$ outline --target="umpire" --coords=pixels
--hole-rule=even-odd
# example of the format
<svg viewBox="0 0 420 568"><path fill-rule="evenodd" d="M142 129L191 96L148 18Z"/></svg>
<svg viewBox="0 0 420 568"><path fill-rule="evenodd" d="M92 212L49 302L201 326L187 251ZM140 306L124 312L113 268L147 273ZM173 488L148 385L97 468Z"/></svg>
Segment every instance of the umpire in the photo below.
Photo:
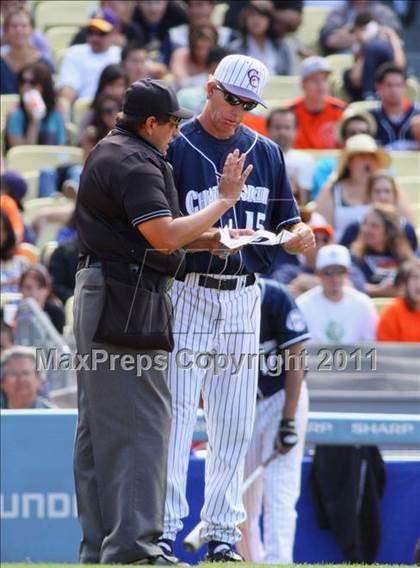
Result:
<svg viewBox="0 0 420 568"><path fill-rule="evenodd" d="M179 120L193 116L191 112L180 108L174 92L160 81L144 80L133 83L127 91L116 128L91 151L82 173L76 208L76 219L81 248L74 298L74 323L78 353L84 357L77 374L79 415L75 444L74 467L79 517L83 533L80 550L80 561L84 563L118 563L177 564L178 559L165 555L155 543L162 532L166 483L167 457L171 420L171 400L167 382L166 352L173 348L170 325L163 326L166 291L170 278L182 270L184 255L183 247L208 250L217 245L218 233L212 226L239 198L250 167L243 170L245 158L236 151L227 157L218 195L206 208L190 216L180 216L171 167L164 159L168 144L176 136Z"/></svg>

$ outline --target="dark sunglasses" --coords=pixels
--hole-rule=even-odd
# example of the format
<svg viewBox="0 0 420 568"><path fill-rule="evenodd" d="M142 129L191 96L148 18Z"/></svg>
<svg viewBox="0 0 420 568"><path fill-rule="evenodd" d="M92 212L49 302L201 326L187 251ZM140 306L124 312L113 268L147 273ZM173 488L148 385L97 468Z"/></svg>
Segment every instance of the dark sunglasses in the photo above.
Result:
<svg viewBox="0 0 420 568"><path fill-rule="evenodd" d="M104 114L111 114L118 113L118 107L114 106L106 106L101 109L101 113Z"/></svg>
<svg viewBox="0 0 420 568"><path fill-rule="evenodd" d="M224 99L229 105L234 106L242 105L243 109L248 112L256 108L258 104L257 102L245 101L233 94L225 90L220 84L216 84L216 89L222 92Z"/></svg>
<svg viewBox="0 0 420 568"><path fill-rule="evenodd" d="M87 34L90 35L94 35L102 37L104 37L108 35L108 32L104 32L95 28L88 28L87 30Z"/></svg>
<svg viewBox="0 0 420 568"><path fill-rule="evenodd" d="M167 114L169 115L164 115L165 118L168 118L167 122L168 122L173 126L178 128L182 120L182 118L177 117L173 115Z"/></svg>
<svg viewBox="0 0 420 568"><path fill-rule="evenodd" d="M31 79L23 77L20 79L20 83L21 85L25 85L27 84L33 86L37 84L37 81L33 78Z"/></svg>

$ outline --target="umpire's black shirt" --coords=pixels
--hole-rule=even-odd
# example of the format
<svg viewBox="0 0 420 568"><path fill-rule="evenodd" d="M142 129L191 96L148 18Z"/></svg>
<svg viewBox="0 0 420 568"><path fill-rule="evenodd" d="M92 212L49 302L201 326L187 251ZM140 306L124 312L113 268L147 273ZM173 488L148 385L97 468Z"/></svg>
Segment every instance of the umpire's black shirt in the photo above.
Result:
<svg viewBox="0 0 420 568"><path fill-rule="evenodd" d="M179 250L169 256L154 250L137 228L138 224L155 218L169 216L176 217L180 215L178 198L173 179L171 167L160 151L141 137L118 126L107 136L99 142L91 152L84 167L81 177L76 206L76 223L81 245L81 255L92 255L96 259L128 263L139 262L158 272L165 274L175 274L179 269L184 253Z"/></svg>

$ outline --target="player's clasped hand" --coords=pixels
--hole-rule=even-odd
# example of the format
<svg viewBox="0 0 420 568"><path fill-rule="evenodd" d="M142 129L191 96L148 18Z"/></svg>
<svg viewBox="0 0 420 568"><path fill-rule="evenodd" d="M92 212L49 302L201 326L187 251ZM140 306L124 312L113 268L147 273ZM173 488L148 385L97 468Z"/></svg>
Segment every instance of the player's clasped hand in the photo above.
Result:
<svg viewBox="0 0 420 568"><path fill-rule="evenodd" d="M315 241L313 233L309 226L301 224L296 230L292 231L294 236L282 245L285 251L290 254L300 254L315 246Z"/></svg>
<svg viewBox="0 0 420 568"><path fill-rule="evenodd" d="M275 440L274 449L278 451L282 454L286 453L296 445L298 441L298 436L297 434L295 420L291 419L282 419L280 423L276 438Z"/></svg>
<svg viewBox="0 0 420 568"><path fill-rule="evenodd" d="M244 185L254 166L248 165L244 170L246 155L245 153L241 154L237 148L233 153L229 153L226 159L219 185L219 194L220 198L232 201L232 207L239 198Z"/></svg>

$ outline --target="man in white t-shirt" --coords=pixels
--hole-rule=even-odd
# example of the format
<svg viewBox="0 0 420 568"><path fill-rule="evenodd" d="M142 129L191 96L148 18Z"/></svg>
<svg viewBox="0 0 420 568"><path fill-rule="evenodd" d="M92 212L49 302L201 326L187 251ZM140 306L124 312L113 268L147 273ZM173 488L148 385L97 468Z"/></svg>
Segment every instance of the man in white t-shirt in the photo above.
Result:
<svg viewBox="0 0 420 568"><path fill-rule="evenodd" d="M284 154L288 174L292 184L295 196L301 204L306 202L312 188L315 165L315 160L310 154L302 150L297 150L292 148L296 136L297 128L296 116L292 111L286 108L277 108L272 111L267 118L267 125L268 137L273 141L280 146Z"/></svg>
<svg viewBox="0 0 420 568"><path fill-rule="evenodd" d="M316 270L321 280L321 284L298 297L296 301L304 316L313 342L323 343L330 342L348 344L375 340L378 316L371 299L366 295L347 285L351 264L351 258L348 249L340 245L333 244L322 247L318 253L316 263Z"/></svg>
<svg viewBox="0 0 420 568"><path fill-rule="evenodd" d="M60 96L67 98L72 102L77 98L84 97L93 99L96 91L101 72L107 65L119 63L121 59L121 48L112 44L112 38L113 24L105 18L103 12L99 10L87 23L87 43L74 45L66 49L61 65L57 84Z"/></svg>

